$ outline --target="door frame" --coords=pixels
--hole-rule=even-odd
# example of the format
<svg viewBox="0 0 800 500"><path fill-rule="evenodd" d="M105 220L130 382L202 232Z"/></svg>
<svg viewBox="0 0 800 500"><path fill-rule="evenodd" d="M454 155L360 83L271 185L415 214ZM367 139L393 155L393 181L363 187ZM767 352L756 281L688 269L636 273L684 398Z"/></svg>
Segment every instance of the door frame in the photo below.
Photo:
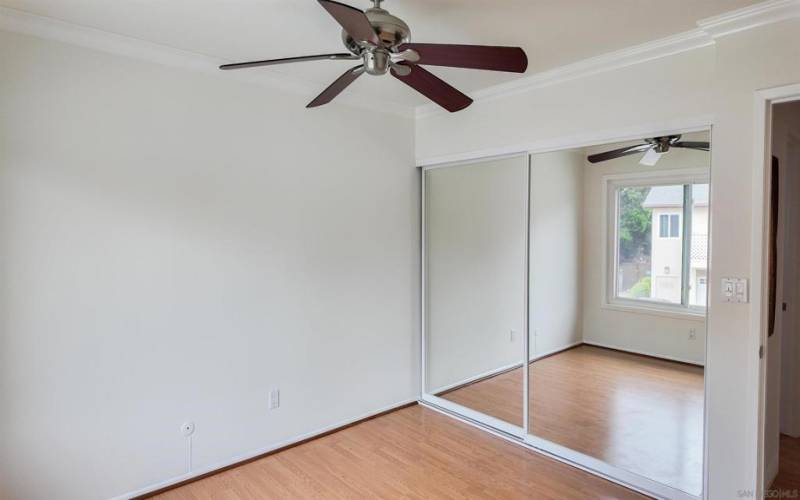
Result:
<svg viewBox="0 0 800 500"><path fill-rule="evenodd" d="M788 418L784 418L783 403L786 399L783 392L786 375L784 368L788 354L789 364L793 369L790 377L794 383L786 388L793 394L796 394L797 377L800 361L797 356L798 350L798 340L795 336L789 338L782 336L781 343L781 365L780 382L781 392L779 396L781 401L779 419L779 429L789 436L800 437L800 402L793 397L788 397L791 401ZM791 232L786 229L797 227L800 222L798 215L800 207L796 206L789 208L789 204L797 205L800 201L787 195L786 200L787 206L783 215L782 227L783 239L779 243L783 252L782 258L779 264L779 269L785 269L786 257L791 255L786 249L800 249L800 234ZM797 331L800 327L800 320L794 307L789 307L786 311L782 311L779 324L783 332ZM784 274L779 282L780 285L777 304L787 303L787 298L789 304L797 304L800 297L797 287L787 296L787 281ZM800 162L800 135L789 132L787 148L787 161L797 158ZM784 175L781 179L782 185L789 189L800 187L800 173L796 172L789 176Z"/></svg>
<svg viewBox="0 0 800 500"><path fill-rule="evenodd" d="M419 160L421 191L420 203L421 219L420 256L421 260L420 291L420 349L421 359L420 404L504 438L511 442L578 468L631 489L651 496L681 500L694 500L707 497L708 485L708 409L709 395L708 356L709 340L706 334L705 356L703 436L703 490L701 498L606 463L602 461L529 434L527 413L529 393L527 385L529 363L524 363L525 390L523 396L524 419L522 428L451 402L427 392L427 346L426 330L427 318L426 193L426 172L432 169L463 166L480 162L524 155L528 157L528 177L530 183L530 161L531 155L605 144L638 140L645 137L708 131L713 138L713 117L705 115L657 124L644 124L636 126L539 141L522 148L518 146L468 154L460 154L428 160ZM529 359L529 310L528 290L525 290L526 315L524 338L525 361ZM530 241L532 228L529 219L526 247L527 289L530 281ZM708 326L712 314L711 301L707 301L706 320ZM709 238L713 225L713 215L709 213ZM713 265L712 258L709 253L709 275ZM529 184L528 214L530 218L530 188ZM713 197L713 183L710 196Z"/></svg>
<svg viewBox="0 0 800 500"><path fill-rule="evenodd" d="M772 151L772 105L800 100L800 84L792 84L755 91L754 99L754 128L752 226L751 238L752 300L750 335L750 350L756 372L750 379L755 381L748 393L749 402L748 407L755 409L751 416L751 427L756 433L750 436L751 445L756 451L752 466L755 476L756 491L763 496L766 492L766 463L765 450L767 371L769 356L767 348L768 336L769 295L768 288L769 229ZM762 347L764 351L763 359L759 354Z"/></svg>

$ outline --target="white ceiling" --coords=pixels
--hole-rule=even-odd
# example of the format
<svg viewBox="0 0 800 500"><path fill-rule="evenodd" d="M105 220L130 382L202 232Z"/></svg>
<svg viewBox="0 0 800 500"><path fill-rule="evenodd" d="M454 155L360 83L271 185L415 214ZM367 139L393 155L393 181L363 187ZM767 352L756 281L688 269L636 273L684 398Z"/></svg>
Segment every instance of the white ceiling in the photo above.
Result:
<svg viewBox="0 0 800 500"><path fill-rule="evenodd" d="M528 75L597 55L693 29L697 20L753 4L754 0L387 0L382 6L411 24L414 41L423 42L522 46L530 59ZM342 51L340 28L314 0L0 0L2 6L231 61L241 61L337 52ZM318 61L267 68L242 70L287 75L318 85L321 90L352 65L353 61ZM358 92L405 105L418 105L426 102L425 98L391 77L373 78L365 76L359 79L348 92ZM466 93L516 78L522 75L434 67L432 71ZM371 3L366 0L350 0L352 6L367 8Z"/></svg>

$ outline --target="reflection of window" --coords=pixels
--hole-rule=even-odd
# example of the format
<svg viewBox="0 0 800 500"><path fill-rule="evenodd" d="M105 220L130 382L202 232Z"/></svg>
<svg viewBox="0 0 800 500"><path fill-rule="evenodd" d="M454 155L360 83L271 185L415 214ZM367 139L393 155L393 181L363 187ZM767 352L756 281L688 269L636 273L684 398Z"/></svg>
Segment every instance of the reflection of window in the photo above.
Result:
<svg viewBox="0 0 800 500"><path fill-rule="evenodd" d="M671 307L704 308L706 304L707 282L707 257L709 192L708 184L676 183L672 184L646 184L632 182L628 184L615 184L611 192L614 198L613 242L615 259L609 276L613 276L612 300L625 302L659 304Z"/></svg>
<svg viewBox="0 0 800 500"><path fill-rule="evenodd" d="M661 214L659 220L659 236L662 238L676 238L680 237L680 214Z"/></svg>

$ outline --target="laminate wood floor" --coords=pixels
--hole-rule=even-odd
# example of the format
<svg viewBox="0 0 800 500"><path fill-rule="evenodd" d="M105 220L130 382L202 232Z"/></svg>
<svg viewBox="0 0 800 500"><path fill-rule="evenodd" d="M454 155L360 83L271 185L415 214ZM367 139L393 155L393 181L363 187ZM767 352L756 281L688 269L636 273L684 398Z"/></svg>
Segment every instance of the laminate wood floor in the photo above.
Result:
<svg viewBox="0 0 800 500"><path fill-rule="evenodd" d="M529 384L531 389L530 428L534 435L604 461L608 463L698 496L702 490L704 391L703 369L699 367L585 345L531 363ZM521 368L445 393L441 397L516 425L522 425L522 408L523 374Z"/></svg>
<svg viewBox="0 0 800 500"><path fill-rule="evenodd" d="M796 498L800 497L800 438L795 438L785 435L780 435L780 443L779 472L775 480L770 488L771 498Z"/></svg>
<svg viewBox="0 0 800 500"><path fill-rule="evenodd" d="M344 430L163 493L155 498L180 500L313 499L547 499L558 500L581 499L636 499L644 497L627 489L513 444L421 406L413 406L362 423Z"/></svg>

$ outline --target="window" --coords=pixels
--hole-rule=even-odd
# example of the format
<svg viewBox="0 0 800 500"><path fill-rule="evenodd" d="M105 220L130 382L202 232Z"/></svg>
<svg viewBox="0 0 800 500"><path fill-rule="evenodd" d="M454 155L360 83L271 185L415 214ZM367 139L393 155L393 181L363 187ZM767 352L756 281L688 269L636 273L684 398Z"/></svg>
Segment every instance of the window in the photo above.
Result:
<svg viewBox="0 0 800 500"><path fill-rule="evenodd" d="M612 185L614 219L612 239L615 257L610 275L613 276L612 301L633 305L665 306L671 308L699 309L706 307L707 282L709 185L701 183L649 184L632 183Z"/></svg>
<svg viewBox="0 0 800 500"><path fill-rule="evenodd" d="M661 214L659 221L659 233L660 238L680 238L680 214Z"/></svg>

